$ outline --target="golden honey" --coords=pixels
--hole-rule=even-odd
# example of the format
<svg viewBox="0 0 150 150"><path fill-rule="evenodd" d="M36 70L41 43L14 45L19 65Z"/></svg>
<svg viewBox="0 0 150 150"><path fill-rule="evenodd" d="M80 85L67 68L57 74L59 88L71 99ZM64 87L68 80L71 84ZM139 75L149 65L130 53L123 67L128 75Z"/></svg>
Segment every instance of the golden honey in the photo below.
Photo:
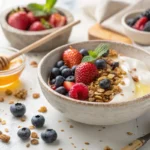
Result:
<svg viewBox="0 0 150 150"><path fill-rule="evenodd" d="M12 60L9 65L8 67L1 71L0 72L0 87L6 86L11 84L18 80L24 68L24 63L22 59L21 58L17 58L13 60Z"/></svg>

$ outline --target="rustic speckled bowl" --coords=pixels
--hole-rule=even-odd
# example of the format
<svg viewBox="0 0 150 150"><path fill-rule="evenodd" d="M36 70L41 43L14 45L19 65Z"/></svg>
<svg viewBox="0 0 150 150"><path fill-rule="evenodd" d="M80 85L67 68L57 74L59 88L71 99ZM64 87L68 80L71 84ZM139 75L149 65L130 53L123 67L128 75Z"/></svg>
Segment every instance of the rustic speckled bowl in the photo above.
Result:
<svg viewBox="0 0 150 150"><path fill-rule="evenodd" d="M133 18L145 11L144 9L140 10L135 10L131 12L126 13L122 18L122 24L124 29L124 33L129 37L135 42L142 45L150 45L150 32L140 31L133 28L128 25L127 25L126 21L127 23L127 19Z"/></svg>
<svg viewBox="0 0 150 150"><path fill-rule="evenodd" d="M50 29L42 31L35 32L33 31L26 31L20 30L10 26L7 22L6 20L8 13L14 8L9 8L1 13L0 18L0 23L3 31L6 37L13 47L18 48L16 49L21 49L38 40L50 33L51 33L58 29L56 28ZM49 51L59 46L63 45L67 43L72 30L73 29L68 29L65 33L57 37L41 46L35 49L35 51L41 52L44 51ZM66 10L61 8L57 8L57 10L64 14L67 18L67 24L72 23L74 19L72 14Z"/></svg>
<svg viewBox="0 0 150 150"><path fill-rule="evenodd" d="M107 103L93 102L81 101L70 98L62 95L56 92L49 87L47 83L48 79L49 72L57 61L60 60L62 54L64 50L65 50L71 45L75 48L80 50L81 48L90 49L94 49L98 44L103 43L109 43L112 49L114 49L123 54L127 56L135 58L143 61L150 69L150 64L149 62L150 58L150 54L138 48L134 47L130 45L119 43L107 41L86 41L88 42L75 43L62 46L57 48L46 55L41 61L38 68L38 77L41 88L46 98L51 105L67 117L78 122L79 122L92 125L110 125L122 123L136 118L140 116L146 112L150 107L150 94L144 96L130 101L116 103L116 102Z"/></svg>

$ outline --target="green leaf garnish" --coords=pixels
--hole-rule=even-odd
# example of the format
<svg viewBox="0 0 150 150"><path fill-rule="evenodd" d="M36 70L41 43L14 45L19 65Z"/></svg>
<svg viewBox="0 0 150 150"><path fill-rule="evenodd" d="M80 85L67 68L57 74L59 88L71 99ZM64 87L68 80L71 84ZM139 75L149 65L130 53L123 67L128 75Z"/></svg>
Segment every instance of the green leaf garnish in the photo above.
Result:
<svg viewBox="0 0 150 150"><path fill-rule="evenodd" d="M84 56L82 60L82 62L92 62L101 57L102 57L102 55L108 52L110 45L108 44L102 43L98 45L95 50L90 50L88 51L89 55L90 56Z"/></svg>
<svg viewBox="0 0 150 150"><path fill-rule="evenodd" d="M40 19L41 23L43 24L46 29L50 29L51 27L48 22L44 19L42 19L44 18Z"/></svg>
<svg viewBox="0 0 150 150"><path fill-rule="evenodd" d="M58 0L46 0L46 3L44 5L35 3L28 4L27 9L33 12L34 15L39 17L42 16L46 16L52 13L50 12L53 11L54 11L53 8L57 1Z"/></svg>
<svg viewBox="0 0 150 150"><path fill-rule="evenodd" d="M91 62L95 60L96 59L91 56L85 56L84 58L83 56L82 62Z"/></svg>

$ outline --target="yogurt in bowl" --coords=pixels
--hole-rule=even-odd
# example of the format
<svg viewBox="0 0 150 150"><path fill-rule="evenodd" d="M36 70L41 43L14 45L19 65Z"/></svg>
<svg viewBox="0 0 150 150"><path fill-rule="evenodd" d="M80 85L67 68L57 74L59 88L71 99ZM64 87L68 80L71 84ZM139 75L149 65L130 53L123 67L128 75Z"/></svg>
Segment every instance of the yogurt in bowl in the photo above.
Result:
<svg viewBox="0 0 150 150"><path fill-rule="evenodd" d="M117 90L117 92L110 101L106 102L100 101L95 101L93 102L85 100L79 100L60 94L54 90L47 84L47 80L49 76L50 72L55 65L62 57L63 52L67 49L70 45L65 45L54 50L48 54L42 59L38 68L38 76L39 80L43 93L50 104L55 108L62 113L67 117L75 121L88 124L95 125L111 125L125 122L136 118L140 116L148 110L150 105L149 83L148 84L149 74L150 63L149 65L150 54L138 48L126 44L114 42L106 41L88 41L87 42L73 43L71 46L79 51L83 48L89 50L94 49L101 43L109 44L111 49L117 51L118 57L114 57L111 59L115 62L119 62L119 66L117 70L121 70L123 75L121 80L117 86L122 90Z"/></svg>

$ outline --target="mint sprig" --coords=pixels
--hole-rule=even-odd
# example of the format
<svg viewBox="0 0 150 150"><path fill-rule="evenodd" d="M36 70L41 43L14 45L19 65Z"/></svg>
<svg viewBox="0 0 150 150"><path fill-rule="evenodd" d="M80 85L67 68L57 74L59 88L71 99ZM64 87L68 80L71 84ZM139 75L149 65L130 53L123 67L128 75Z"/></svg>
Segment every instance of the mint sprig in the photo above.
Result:
<svg viewBox="0 0 150 150"><path fill-rule="evenodd" d="M35 3L28 4L27 9L33 12L34 15L38 17L42 16L46 16L52 13L50 12L55 10L53 9L55 8L53 8L56 3L57 0L46 0L46 3L44 5Z"/></svg>
<svg viewBox="0 0 150 150"><path fill-rule="evenodd" d="M99 58L104 54L107 53L108 49L109 50L110 45L108 44L102 43L98 45L95 49L96 50L90 50L88 51L89 55L88 56L84 56L82 60L82 62L92 62Z"/></svg>

